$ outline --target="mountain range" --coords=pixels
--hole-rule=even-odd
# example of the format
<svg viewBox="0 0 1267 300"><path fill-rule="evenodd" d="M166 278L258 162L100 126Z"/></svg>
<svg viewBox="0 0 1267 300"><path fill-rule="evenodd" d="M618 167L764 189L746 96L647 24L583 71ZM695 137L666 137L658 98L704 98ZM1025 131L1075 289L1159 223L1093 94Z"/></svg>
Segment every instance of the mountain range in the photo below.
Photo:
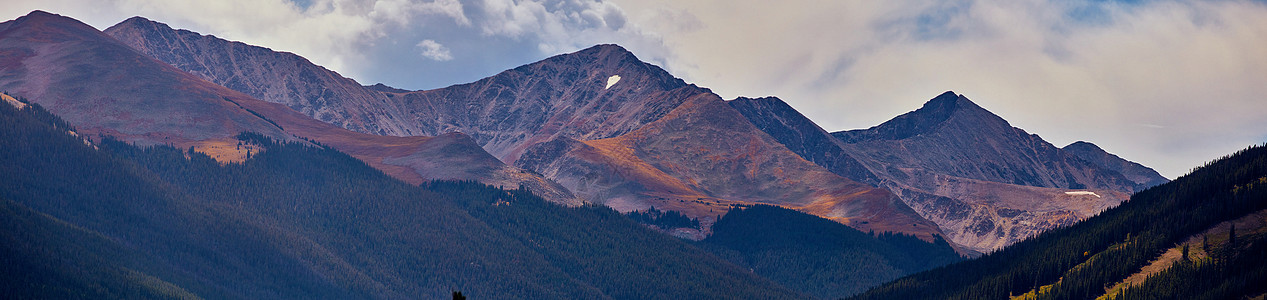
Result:
<svg viewBox="0 0 1267 300"><path fill-rule="evenodd" d="M961 95L948 91L928 101L920 108L871 128L828 133L778 98L741 98L727 102L763 130L804 157L842 176L890 190L922 216L938 224L950 240L975 251L989 252L1051 229L1069 225L1120 203L1132 192L1168 181L1154 171L1110 154L1087 142L1079 142L1062 149L1009 124Z"/></svg>
<svg viewBox="0 0 1267 300"><path fill-rule="evenodd" d="M271 123L302 123L314 118L345 129L310 122L292 125L286 134L334 146L411 183L426 179L473 179L500 186L525 185L553 201L574 205L588 200L628 212L653 207L681 212L704 222L703 231L685 231L683 235L701 239L716 216L731 205L766 203L799 209L865 230L904 232L924 236L942 235L967 250L985 253L1048 229L1067 225L1118 203L1137 188L1166 181L1155 172L1092 147L1068 153L1018 129L954 92L935 97L922 108L870 129L828 133L776 98L722 100L707 89L690 85L615 45L602 45L512 69L476 82L427 91L407 91L381 86L366 86L291 54L180 30L136 16L103 31L139 53L167 64L193 75L207 82L232 89L249 112L245 119L257 114ZM154 129L145 134L198 136L170 144L183 147L207 135L182 129ZM100 128L137 129L125 121ZM97 94L145 94L137 91L92 91ZM1121 172L1135 172L1138 183L1125 178ZM20 95L38 87L14 86ZM383 151L381 145L394 145L398 150Z"/></svg>
<svg viewBox="0 0 1267 300"><path fill-rule="evenodd" d="M223 161L239 161L245 158L248 150L237 146L234 136L247 130L282 140L305 140L332 146L364 160L371 165L408 182L419 183L426 179L480 180L489 184L513 187L524 185L543 196L561 203L577 205L581 202L560 186L531 172L505 165L481 150L470 138L459 133L429 137L422 136L398 137L358 133L318 121L281 105L264 101L207 81L140 53L88 25L65 17L38 11L0 25L0 42L5 45L3 60L7 67L0 71L0 85L8 92L32 99L73 124L86 136L110 135L130 142L191 147Z"/></svg>
<svg viewBox="0 0 1267 300"><path fill-rule="evenodd" d="M285 54L173 29L163 24L134 17L104 31L142 52L224 86L241 86L241 91L271 102L284 103L317 119L333 101L343 106L392 106L385 111L402 112L402 117L377 117L378 123L405 120L378 128L407 128L404 132L437 135L458 132L467 135L502 162L547 176L584 200L626 211L655 207L678 211L709 224L732 205L767 203L797 208L837 220L863 230L904 232L929 238L942 234L935 224L925 220L886 190L870 187L826 171L791 152L748 124L709 90L685 83L658 67L643 62L620 46L602 45L515 68L476 82L427 91L404 91L367 87L345 80L323 86L323 91L353 90L383 97L386 101L349 98L319 102L286 102L293 98L304 98L308 93L291 87L287 97L276 96L272 89L243 86L238 81L263 82L305 81L310 87L320 85L296 76L318 72L322 78L342 78L338 74ZM298 72L284 72L272 67L274 61L299 61ZM739 142L721 143L722 139L698 139L706 135ZM691 232L686 235L701 239L705 232Z"/></svg>
<svg viewBox="0 0 1267 300"><path fill-rule="evenodd" d="M41 196L68 187L53 173L13 178L0 195L5 215L18 229L4 233L15 242L31 231L56 236L46 243L4 248L15 255L38 256L53 250L87 255L64 266L29 265L53 280L100 282L107 297L197 295L218 298L395 298L406 295L442 296L445 284L464 284L492 297L508 297L507 290L488 292L503 283L524 297L635 298L831 298L853 295L892 279L1002 249L1079 223L1122 205L1133 195L1170 182L1155 171L1082 141L1059 148L952 91L936 96L919 108L868 129L828 132L777 97L724 99L708 89L685 82L617 45L600 45L531 63L470 83L419 91L359 83L296 55L183 30L136 16L102 31L67 17L39 11L0 24L0 90L17 113L7 113L23 127L50 132L32 138L57 142L71 163L124 169L115 175L136 180L146 202L128 203L127 196L108 199L142 221L117 220L79 195ZM282 237L283 244L213 234L213 241L259 249L264 257L223 249L191 237L223 227L238 233ZM187 227L157 230L189 239L164 240L159 233L131 235L108 226L142 229L165 222L153 212L199 219ZM245 277L210 278L215 274L238 271L274 279L267 267L299 269L293 281L252 283ZM409 219L389 207L403 207L422 218L458 220L449 225ZM6 163L11 175L42 167L13 159ZM383 227L407 226L426 233L376 232ZM96 193L117 193L109 180L97 182ZM167 249L167 242L180 243L206 255ZM382 264L387 260L428 266L419 270ZM251 178L276 181L278 192L271 192ZM85 268L102 271L81 279L71 271ZM132 257L126 262L108 262L109 252ZM643 269L627 283L615 274ZM359 195L392 195L388 204ZM432 242L455 238L462 243L438 246ZM436 252L408 255L410 246ZM36 200L43 197L65 201L61 206ZM373 232L367 237L331 230ZM352 191L355 181L375 188ZM670 280L653 277L664 272L678 274ZM383 253L358 256L361 247ZM458 271L465 262L482 271ZM429 199L423 204L408 202L411 196ZM164 262L145 262L145 256L161 257ZM14 141L13 150L33 146ZM186 208L150 209L157 204ZM218 259L237 267L215 266Z"/></svg>

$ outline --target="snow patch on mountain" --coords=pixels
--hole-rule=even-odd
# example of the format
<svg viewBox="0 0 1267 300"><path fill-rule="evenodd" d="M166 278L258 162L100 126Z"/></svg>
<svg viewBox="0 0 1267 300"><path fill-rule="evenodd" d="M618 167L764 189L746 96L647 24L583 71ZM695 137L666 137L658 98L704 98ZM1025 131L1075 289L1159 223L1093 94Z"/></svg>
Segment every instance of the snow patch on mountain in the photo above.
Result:
<svg viewBox="0 0 1267 300"><path fill-rule="evenodd" d="M1070 195L1090 195L1098 197L1096 198L1102 197L1094 192L1088 191L1068 191L1070 192L1065 192L1065 194Z"/></svg>
<svg viewBox="0 0 1267 300"><path fill-rule="evenodd" d="M608 78L607 83L605 89L608 89L615 84L620 81L621 77L618 75L613 75Z"/></svg>

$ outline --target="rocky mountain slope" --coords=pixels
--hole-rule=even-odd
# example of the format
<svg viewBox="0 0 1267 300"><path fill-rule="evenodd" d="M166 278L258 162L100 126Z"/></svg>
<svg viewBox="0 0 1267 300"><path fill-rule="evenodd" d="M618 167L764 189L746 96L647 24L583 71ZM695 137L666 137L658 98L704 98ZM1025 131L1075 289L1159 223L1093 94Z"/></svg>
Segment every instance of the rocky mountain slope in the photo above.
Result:
<svg viewBox="0 0 1267 300"><path fill-rule="evenodd" d="M965 97L947 91L926 103L919 109L902 115L870 129L837 132L832 135L857 149L854 153L896 168L918 168L958 177L1029 186L1074 189L1102 189L1133 191L1140 188L1136 183L1125 178L1116 172L1099 168L1071 154L1064 152L1037 136L1011 126L1007 121L980 107ZM896 176L904 176L884 170L876 172Z"/></svg>
<svg viewBox="0 0 1267 300"><path fill-rule="evenodd" d="M393 127L410 134L441 135L460 131L501 160L545 175L587 200L606 204L623 211L655 207L680 211L710 221L734 203L770 203L803 209L862 228L878 228L929 236L940 233L885 190L874 189L827 172L793 154L752 127L726 105L700 104L685 108L687 99L716 99L709 90L690 85L616 45L601 45L515 68L475 82L433 90L408 92L381 86L363 87L388 99L385 104L405 116ZM160 23L134 18L106 30L131 46L193 73L206 72L209 79L243 76L282 82L296 80L296 74L270 71L268 62L245 57L290 57L285 53L270 53L262 48L250 48L198 34L174 30ZM646 128L679 108L683 119L695 120L697 114L723 114L702 119L699 127ZM747 144L726 143L716 138L724 135L748 140ZM720 165L686 159L735 157L731 160L711 161ZM299 111L314 112L318 103L300 103ZM326 82L323 89L338 90L351 85ZM301 70L325 70L304 61ZM729 118L739 121L719 127L714 122ZM290 98L313 97L294 89ZM245 58L230 62L220 57L241 55ZM243 86L241 91L252 94L256 89ZM682 145L667 146L667 137ZM701 137L682 144L682 137ZM392 116L382 116L379 121L397 120ZM282 103L286 97L264 99ZM656 152L650 156L643 152L655 147ZM735 174L715 172L726 168ZM530 151L532 158L519 163ZM641 130L641 135L626 135Z"/></svg>
<svg viewBox="0 0 1267 300"><path fill-rule="evenodd" d="M281 129L235 104L250 98L245 95L201 80L194 76L146 57L104 35L92 27L75 20L37 10L26 16L0 24L0 88L11 94L32 100L61 115L85 134L94 135L101 133L116 135L145 144L171 144L183 147L191 146L212 147L218 143L232 142L229 138L241 131L252 130L276 138L289 138Z"/></svg>
<svg viewBox="0 0 1267 300"><path fill-rule="evenodd" d="M366 88L355 81L312 63L306 59L297 55L204 35L185 30L174 30L167 25L140 17L133 17L104 30L106 34L130 46L135 50L211 82L269 102L279 103L311 117L355 131L372 134L401 136L424 135L406 121L403 114L394 106L385 104L388 100L384 94Z"/></svg>
<svg viewBox="0 0 1267 300"><path fill-rule="evenodd" d="M615 45L600 45L572 53L560 55L509 70L478 81L439 89L391 95L397 102L427 134L458 131L470 135L488 151L508 163L513 163L523 151L534 144L560 137L582 140L610 138L626 133L658 119L691 97L710 92L674 77L658 67L643 62L627 50Z"/></svg>
<svg viewBox="0 0 1267 300"><path fill-rule="evenodd" d="M1128 179L1136 183L1138 187L1149 187L1159 185L1170 181L1162 176L1156 171L1141 164L1126 160L1116 155L1107 152L1096 145L1089 142L1079 141L1061 148L1065 152L1076 156L1087 162L1104 169L1117 171Z"/></svg>
<svg viewBox="0 0 1267 300"><path fill-rule="evenodd" d="M114 36L145 53L213 81L351 129L372 133L440 135L461 132L501 161L543 174L584 198L623 210L643 209L654 206L709 218L719 211L710 206L740 203L778 203L840 220L860 216L835 205L819 192L832 189L758 184L774 177L792 183L784 169L745 166L752 175L746 180L720 180L723 176L702 170L726 169L678 161L704 153L718 157L742 157L751 150L774 151L787 150L844 178L888 189L926 218L936 221L952 241L985 252L1045 230L1070 224L1123 200L1126 194L1159 181L1144 174L1129 179L1117 170L1121 161L1092 159L1072 154L1014 127L963 97L947 92L922 108L870 129L829 134L778 99L738 99L725 103L775 140L751 146L702 147L691 154L685 145L649 155L650 132L666 136L690 136L700 128L643 129L693 99L713 93L686 83L616 45L602 45L529 64L471 83L424 91L405 91L383 86L362 86L290 53L281 53L185 31L136 17L106 30ZM237 83L247 77L262 82L305 82L259 86ZM343 112L341 118L323 117L322 111ZM723 130L722 136L743 136L751 133ZM642 130L642 138L625 135ZM702 139L676 141L687 145ZM415 165L436 172L444 169Z"/></svg>
<svg viewBox="0 0 1267 300"><path fill-rule="evenodd" d="M1068 225L1120 203L1130 193L1147 186L1124 177L1117 170L1088 162L1008 124L1001 118L981 108L964 97L948 92L926 103L923 108L903 115L870 129L840 132L825 136L823 130L776 98L749 99L741 98L727 102L784 144L806 146L791 149L840 175L891 190L924 217L936 222L952 241L979 251L987 252L1050 229Z"/></svg>
<svg viewBox="0 0 1267 300"><path fill-rule="evenodd" d="M734 204L766 203L793 208L838 221L861 230L904 232L927 238L940 233L936 225L919 216L891 193L836 175L800 157L754 126L717 96L710 93L693 97L660 119L621 136L606 139L579 141L564 137L530 148L515 165L544 174L585 198L596 199L619 210L643 209L649 206L680 211L692 217L705 217L719 215Z"/></svg>
<svg viewBox="0 0 1267 300"><path fill-rule="evenodd" d="M1267 147L1258 144L1206 164L1173 181L1132 194L1130 201L1073 225L1048 232L978 259L921 273L890 282L853 299L1098 299L1251 299L1267 293L1267 241L1262 212L1267 207ZM1120 286L1125 280L1138 283L1128 287ZM1135 277L1142 272L1154 272L1152 276Z"/></svg>
<svg viewBox="0 0 1267 300"><path fill-rule="evenodd" d="M806 159L826 168L835 173L857 181L876 185L880 180L859 161L848 153L842 143L809 119L777 97L753 98L740 97L726 102L760 129L769 134L791 150Z"/></svg>
<svg viewBox="0 0 1267 300"><path fill-rule="evenodd" d="M234 137L241 132L250 131L285 140L310 140L345 151L394 176L416 184L427 179L452 179L479 180L490 184L514 187L522 184L556 201L579 205L579 200L557 185L537 175L504 164L479 149L470 139L457 135L442 137L389 137L352 132L302 115L282 105L263 101L209 82L142 54L87 25L72 19L40 11L0 25L0 84L0 88L39 104L60 115L89 137L104 134L143 144L167 144L183 148L192 147L222 161L242 161L252 150L248 147L240 147ZM444 155L427 155L445 147L464 148L465 152L444 151Z"/></svg>
<svg viewBox="0 0 1267 300"><path fill-rule="evenodd" d="M655 66L641 62L631 53L616 45L601 45L574 53L561 55L500 73L476 82L433 90L412 92L379 85L364 86L296 55L225 40L184 30L175 30L165 24L138 17L134 17L109 28L105 32L143 53L210 81L269 102L284 104L309 116L359 132L398 136L419 135L434 136L454 132L467 134L496 157L511 163L527 146L559 136L585 140L612 137L659 118L688 97L708 91L688 84Z"/></svg>

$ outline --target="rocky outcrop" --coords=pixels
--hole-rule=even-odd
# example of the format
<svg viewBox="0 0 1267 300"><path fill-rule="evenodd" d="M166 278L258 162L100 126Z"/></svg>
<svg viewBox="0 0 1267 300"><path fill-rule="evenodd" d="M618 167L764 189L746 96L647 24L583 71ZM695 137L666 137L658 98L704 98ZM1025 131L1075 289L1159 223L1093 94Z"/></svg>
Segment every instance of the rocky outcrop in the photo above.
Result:
<svg viewBox="0 0 1267 300"><path fill-rule="evenodd" d="M951 241L981 252L988 252L1050 229L1070 224L1118 204L1141 186L1121 175L1118 170L1089 162L1016 128L962 96L947 92L926 103L921 109L900 116L870 129L831 133L829 137L817 126L777 98L748 99L740 98L729 102L767 133L800 155L839 174L890 190L922 216L938 224ZM857 163L867 172L858 171ZM829 157L849 157L834 160Z"/></svg>

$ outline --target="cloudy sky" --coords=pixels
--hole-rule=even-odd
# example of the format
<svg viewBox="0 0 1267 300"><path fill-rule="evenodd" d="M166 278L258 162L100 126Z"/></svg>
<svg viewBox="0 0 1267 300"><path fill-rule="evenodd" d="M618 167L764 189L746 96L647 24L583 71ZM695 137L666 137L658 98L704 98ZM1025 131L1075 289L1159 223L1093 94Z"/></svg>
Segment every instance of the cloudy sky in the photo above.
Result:
<svg viewBox="0 0 1267 300"><path fill-rule="evenodd" d="M601 43L617 43L686 80L728 97L778 95L829 131L870 127L915 108L945 90L955 90L1020 127L1060 146L1079 140L1092 141L1109 151L1155 168L1171 179L1204 162L1252 144L1267 142L1267 6L1267 1L1184 1L932 0L910 1L589 0L543 1L481 0L391 1L353 0L232 0L208 1L126 0L9 0L0 10L0 19L13 19L37 8L73 17L102 29L135 15L206 34L296 53L366 84L383 83L405 89L428 89L473 81L516 66Z"/></svg>

